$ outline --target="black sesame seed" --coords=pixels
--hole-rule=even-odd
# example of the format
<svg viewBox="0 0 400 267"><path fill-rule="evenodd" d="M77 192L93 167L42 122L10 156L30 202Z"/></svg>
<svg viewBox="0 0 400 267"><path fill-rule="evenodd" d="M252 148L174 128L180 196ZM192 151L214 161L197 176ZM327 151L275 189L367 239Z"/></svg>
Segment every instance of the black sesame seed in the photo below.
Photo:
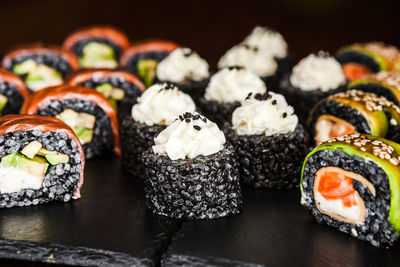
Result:
<svg viewBox="0 0 400 267"><path fill-rule="evenodd" d="M272 102L272 105L276 105L277 103L276 99L275 101L274 99Z"/></svg>
<svg viewBox="0 0 400 267"><path fill-rule="evenodd" d="M185 121L186 123L190 123L191 120L188 118L186 118Z"/></svg>
<svg viewBox="0 0 400 267"><path fill-rule="evenodd" d="M200 131L201 129L201 127L197 125L195 125L193 126L195 130Z"/></svg>
<svg viewBox="0 0 400 267"><path fill-rule="evenodd" d="M283 118L286 118L287 117L287 113L285 111L283 114Z"/></svg>
<svg viewBox="0 0 400 267"><path fill-rule="evenodd" d="M226 67L229 68L227 69L231 71L232 70L240 70L245 68L243 66L235 65L233 66Z"/></svg>

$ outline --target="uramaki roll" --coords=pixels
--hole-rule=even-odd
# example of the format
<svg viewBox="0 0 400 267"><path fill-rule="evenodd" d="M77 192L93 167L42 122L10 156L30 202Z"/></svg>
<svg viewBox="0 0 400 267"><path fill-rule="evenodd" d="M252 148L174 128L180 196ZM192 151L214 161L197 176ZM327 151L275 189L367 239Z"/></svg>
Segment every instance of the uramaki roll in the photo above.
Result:
<svg viewBox="0 0 400 267"><path fill-rule="evenodd" d="M68 201L72 198L77 199L81 197L80 191L83 184L85 160L84 153L78 139L70 127L57 118L32 115L6 115L0 119L0 174L1 178L0 185L0 207L26 206L47 203L51 201Z"/></svg>
<svg viewBox="0 0 400 267"><path fill-rule="evenodd" d="M77 58L72 53L57 46L44 46L40 44L32 44L19 47L6 54L2 61L2 67L9 71L10 71L22 78L22 79L30 91L36 91L45 88L45 87L58 85L63 83L63 80L67 74L74 70L78 69L79 65Z"/></svg>
<svg viewBox="0 0 400 267"><path fill-rule="evenodd" d="M399 236L400 226L400 145L382 138L368 135L355 134L332 139L322 144L309 153L304 162L300 187L302 193L301 202L310 212L317 222L333 227L356 238L370 242L374 246L387 247L393 245Z"/></svg>
<svg viewBox="0 0 400 267"><path fill-rule="evenodd" d="M30 93L26 87L23 81L16 75L12 73L2 69L0 69L0 115L14 114L18 114L25 100L29 97Z"/></svg>
<svg viewBox="0 0 400 267"><path fill-rule="evenodd" d="M119 30L109 26L95 26L78 30L67 37L63 44L63 48L67 49L76 55L79 59L80 66L86 68L110 68L112 69L117 68L119 60L123 52L129 45L129 41L125 34Z"/></svg>
<svg viewBox="0 0 400 267"><path fill-rule="evenodd" d="M156 74L156 70L158 63L166 57L174 50L179 47L176 43L170 41L162 40L152 39L150 40L140 41L133 44L128 48L124 52L120 60L120 66L140 78L147 87L151 86L153 84Z"/></svg>
<svg viewBox="0 0 400 267"><path fill-rule="evenodd" d="M120 148L118 126L117 116L113 108L106 98L100 93L90 88L67 85L60 85L62 86L49 87L33 94L23 106L21 113L55 117L59 118L67 124L73 129L82 145L87 159L93 158L95 156L100 156L113 151L120 156Z"/></svg>

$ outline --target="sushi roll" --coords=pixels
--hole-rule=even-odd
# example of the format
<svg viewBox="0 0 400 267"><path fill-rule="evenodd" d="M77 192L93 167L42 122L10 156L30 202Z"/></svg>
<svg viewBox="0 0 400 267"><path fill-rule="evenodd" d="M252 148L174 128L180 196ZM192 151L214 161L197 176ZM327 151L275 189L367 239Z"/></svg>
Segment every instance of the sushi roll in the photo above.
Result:
<svg viewBox="0 0 400 267"><path fill-rule="evenodd" d="M240 101L243 101L251 92L263 94L267 91L267 89L263 81L257 75L242 67L238 66L234 66L225 68L219 71L212 76L208 85L205 91L205 95L199 99L199 109L210 119L222 127L225 122L231 122L232 114L235 109L240 105Z"/></svg>
<svg viewBox="0 0 400 267"><path fill-rule="evenodd" d="M316 146L332 138L355 133L370 134L374 136L378 136L397 141L400 130L400 108L385 98L374 94L356 90L351 90L332 95L321 101L313 108L309 118L309 122L310 132Z"/></svg>
<svg viewBox="0 0 400 267"><path fill-rule="evenodd" d="M179 47L176 43L169 41L161 40L148 40L135 43L125 50L120 60L120 66L135 75L140 78L142 82L147 86L145 87L150 87L154 83L154 79L156 75L156 71L158 63L168 56L171 52Z"/></svg>
<svg viewBox="0 0 400 267"><path fill-rule="evenodd" d="M86 68L105 68L114 69L118 67L119 60L123 52L129 45L129 41L125 34L115 28L107 26L101 26L97 27L96 26L76 31L67 37L63 44L63 48L72 52L77 56L81 67Z"/></svg>
<svg viewBox="0 0 400 267"><path fill-rule="evenodd" d="M178 86L180 90L190 95L195 101L203 95L208 82L208 79L210 75L208 63L195 52L188 48L177 48L166 57L157 65L156 74L156 80L163 82L171 82Z"/></svg>
<svg viewBox="0 0 400 267"><path fill-rule="evenodd" d="M154 139L155 145L143 153L143 161L145 165L145 194L147 206L153 213L179 219L213 219L239 213L242 206L242 199L236 155L233 147L226 143L224 134L215 123L196 113L185 113L180 116Z"/></svg>
<svg viewBox="0 0 400 267"><path fill-rule="evenodd" d="M225 132L229 140L235 148L239 161L239 169L241 177L243 183L258 188L262 187L271 188L290 188L298 185L302 163L307 152L306 133L302 125L298 123L298 119L294 112L293 108L287 104L283 96L272 92L261 94L250 94L233 113L232 118L232 125L225 126Z"/></svg>
<svg viewBox="0 0 400 267"><path fill-rule="evenodd" d="M91 87L104 95L118 113L122 112L121 109L130 112L123 107L131 107L136 101L137 97L141 95L146 88L142 82L135 76L126 71L114 70L82 70L71 74L67 78L68 84L75 86Z"/></svg>
<svg viewBox="0 0 400 267"><path fill-rule="evenodd" d="M46 46L36 45L28 45L13 50L4 56L2 63L3 68L19 76L23 80L27 87L32 92L37 91L49 86L54 86L62 84L65 77L70 72L78 69L79 65L76 57L68 51L55 46L44 47Z"/></svg>
<svg viewBox="0 0 400 267"><path fill-rule="evenodd" d="M400 52L395 46L389 45L379 42L371 42L369 43L357 43L340 48L336 55L337 59L341 64L343 69L344 74L348 80L353 81L371 73L376 73L382 71L389 71L400 70Z"/></svg>
<svg viewBox="0 0 400 267"><path fill-rule="evenodd" d="M168 83L157 83L148 88L138 99L136 104L131 107L131 114L124 114L120 128L122 148L122 166L128 171L139 176L143 175L143 165L141 159L143 152L147 150L153 145L155 136L173 122L181 114L185 112L194 112L197 108L189 95L185 94L172 84Z"/></svg>
<svg viewBox="0 0 400 267"><path fill-rule="evenodd" d="M105 97L100 93L90 88L67 85L60 85L62 86L49 87L33 94L24 104L21 110L21 114L31 114L55 117L63 121L73 129L83 147L86 158L90 159L96 156L101 156L112 151L120 156L120 150L118 124L116 113L111 105Z"/></svg>
<svg viewBox="0 0 400 267"><path fill-rule="evenodd" d="M285 97L288 103L294 107L296 113L299 117L300 122L305 126L310 111L317 102L332 94L346 90L346 80L339 63L326 52L321 51L317 54L311 54L301 60L293 69L292 73L284 77L281 82L279 90Z"/></svg>
<svg viewBox="0 0 400 267"><path fill-rule="evenodd" d="M309 153L304 162L300 187L302 195L301 204L307 208L318 223L325 224L358 239L366 241L377 247L391 247L399 237L400 225L400 169L399 165L400 159L400 145L382 138L361 134L355 134L332 139L322 144Z"/></svg>
<svg viewBox="0 0 400 267"><path fill-rule="evenodd" d="M363 78L356 80L349 84L349 89L354 89L374 93L380 96L383 96L397 105L400 105L400 71L387 72L383 71L378 73L368 75Z"/></svg>
<svg viewBox="0 0 400 267"><path fill-rule="evenodd" d="M20 207L47 203L51 201L59 201L66 202L72 199L81 198L80 191L83 184L85 160L83 150L76 136L70 127L58 119L50 117L31 115L7 115L0 118L0 208Z"/></svg>
<svg viewBox="0 0 400 267"><path fill-rule="evenodd" d="M18 114L23 104L30 94L29 90L26 87L23 81L16 75L12 73L2 69L0 69L0 116L10 114Z"/></svg>

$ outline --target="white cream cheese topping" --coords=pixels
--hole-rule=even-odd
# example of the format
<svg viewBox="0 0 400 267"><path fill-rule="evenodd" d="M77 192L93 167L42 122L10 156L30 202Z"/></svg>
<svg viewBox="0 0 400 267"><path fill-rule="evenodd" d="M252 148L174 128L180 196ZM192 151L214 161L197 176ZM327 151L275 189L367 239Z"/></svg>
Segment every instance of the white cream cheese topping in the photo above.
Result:
<svg viewBox="0 0 400 267"><path fill-rule="evenodd" d="M258 47L261 50L271 54L272 55L277 58L283 58L287 56L288 45L287 44L283 37L280 33L263 27L258 26L253 29L252 33L245 38L243 42L244 43L249 45Z"/></svg>

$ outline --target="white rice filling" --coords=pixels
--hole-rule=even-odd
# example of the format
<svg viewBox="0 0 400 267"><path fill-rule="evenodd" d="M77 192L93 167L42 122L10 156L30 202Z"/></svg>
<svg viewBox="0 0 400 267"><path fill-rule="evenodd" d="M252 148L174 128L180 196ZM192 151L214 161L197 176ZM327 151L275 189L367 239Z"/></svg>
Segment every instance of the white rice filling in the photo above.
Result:
<svg viewBox="0 0 400 267"><path fill-rule="evenodd" d="M41 177L36 176L23 171L16 167L0 167L0 193L7 193L18 192L23 189L33 189L38 190L41 186L43 181Z"/></svg>

